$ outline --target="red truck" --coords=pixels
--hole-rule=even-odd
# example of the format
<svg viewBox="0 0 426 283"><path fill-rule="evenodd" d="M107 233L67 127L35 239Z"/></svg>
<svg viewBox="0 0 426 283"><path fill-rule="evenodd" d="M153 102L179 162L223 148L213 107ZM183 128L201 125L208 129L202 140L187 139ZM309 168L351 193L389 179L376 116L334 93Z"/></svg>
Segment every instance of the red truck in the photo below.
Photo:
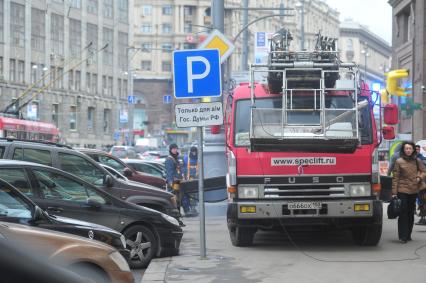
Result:
<svg viewBox="0 0 426 283"><path fill-rule="evenodd" d="M251 65L249 83L238 85L227 99L225 129L228 166L227 182L228 192L227 224L232 244L236 246L248 246L252 244L256 231L268 229L291 229L297 226L310 226L323 225L340 229L350 229L356 244L369 246L376 245L380 241L382 230L382 203L375 194L380 187L377 164L377 150L380 140L374 117L372 96L367 85L362 82L357 65L353 63L341 63L335 40L318 36L317 44L314 51L293 52L288 49L291 35L288 31L282 30L272 37L268 64ZM265 74L268 83L256 83L255 79L257 72Z"/></svg>

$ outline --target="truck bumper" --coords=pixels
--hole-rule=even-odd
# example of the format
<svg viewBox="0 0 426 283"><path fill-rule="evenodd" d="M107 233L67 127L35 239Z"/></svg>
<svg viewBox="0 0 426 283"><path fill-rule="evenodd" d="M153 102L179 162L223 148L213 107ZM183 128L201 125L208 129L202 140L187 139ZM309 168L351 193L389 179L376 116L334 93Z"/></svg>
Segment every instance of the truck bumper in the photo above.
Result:
<svg viewBox="0 0 426 283"><path fill-rule="evenodd" d="M374 199L366 199L346 200L333 200L319 201L323 204L321 209L288 209L288 201L262 202L249 202L229 203L227 212L228 226L243 226L269 229L283 225L316 226L322 226L351 227L359 225L382 224L382 202ZM355 211L355 204L360 205L369 205L369 211ZM256 207L254 212L247 207ZM245 210L252 211L251 213L241 212Z"/></svg>

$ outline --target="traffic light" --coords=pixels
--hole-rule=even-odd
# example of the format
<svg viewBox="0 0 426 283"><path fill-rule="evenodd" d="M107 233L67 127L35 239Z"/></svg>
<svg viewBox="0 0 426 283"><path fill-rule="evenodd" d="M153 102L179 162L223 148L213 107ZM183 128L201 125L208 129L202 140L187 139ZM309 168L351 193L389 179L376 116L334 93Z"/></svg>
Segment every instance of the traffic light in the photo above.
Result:
<svg viewBox="0 0 426 283"><path fill-rule="evenodd" d="M387 76L386 83L386 88L387 92L391 95L402 96L407 96L404 90L404 88L398 86L398 81L399 79L408 77L409 73L408 70L404 69L397 69L399 70L394 70L387 73L386 76Z"/></svg>

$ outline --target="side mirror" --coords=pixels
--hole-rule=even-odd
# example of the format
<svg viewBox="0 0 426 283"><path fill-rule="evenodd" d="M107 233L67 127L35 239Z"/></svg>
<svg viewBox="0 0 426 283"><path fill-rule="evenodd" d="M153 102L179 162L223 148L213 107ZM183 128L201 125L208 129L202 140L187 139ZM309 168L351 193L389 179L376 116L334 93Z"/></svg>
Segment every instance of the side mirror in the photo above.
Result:
<svg viewBox="0 0 426 283"><path fill-rule="evenodd" d="M391 140L395 139L395 130L393 126L386 126L382 128L383 139L384 138L386 140Z"/></svg>
<svg viewBox="0 0 426 283"><path fill-rule="evenodd" d="M388 104L384 106L384 123L389 125L393 125L398 124L398 109L397 105L393 104Z"/></svg>
<svg viewBox="0 0 426 283"><path fill-rule="evenodd" d="M104 180L104 185L109 188L113 187L114 183L114 182L113 178L109 175L105 175Z"/></svg>
<svg viewBox="0 0 426 283"><path fill-rule="evenodd" d="M33 215L32 216L32 221L36 222L44 219L44 215L43 211L40 207L36 206L35 206Z"/></svg>
<svg viewBox="0 0 426 283"><path fill-rule="evenodd" d="M123 171L123 175L128 178L132 177L133 173L133 171L129 168L125 168Z"/></svg>
<svg viewBox="0 0 426 283"><path fill-rule="evenodd" d="M90 196L87 200L87 205L91 206L89 207L97 208L101 208L101 203L97 200L91 197Z"/></svg>

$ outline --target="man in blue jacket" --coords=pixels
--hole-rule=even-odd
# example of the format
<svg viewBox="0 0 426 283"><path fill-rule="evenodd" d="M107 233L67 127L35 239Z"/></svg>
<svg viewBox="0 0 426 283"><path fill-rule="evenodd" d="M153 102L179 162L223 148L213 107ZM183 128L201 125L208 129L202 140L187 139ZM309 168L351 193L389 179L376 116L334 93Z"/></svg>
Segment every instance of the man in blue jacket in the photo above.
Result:
<svg viewBox="0 0 426 283"><path fill-rule="evenodd" d="M169 147L169 155L166 159L165 162L167 190L172 193L176 196L177 208L180 213L180 209L182 202L182 193L180 189L180 183L182 179L181 167L178 160L179 153L178 152L178 146L175 144L171 144ZM180 226L185 226L181 221L180 222Z"/></svg>

